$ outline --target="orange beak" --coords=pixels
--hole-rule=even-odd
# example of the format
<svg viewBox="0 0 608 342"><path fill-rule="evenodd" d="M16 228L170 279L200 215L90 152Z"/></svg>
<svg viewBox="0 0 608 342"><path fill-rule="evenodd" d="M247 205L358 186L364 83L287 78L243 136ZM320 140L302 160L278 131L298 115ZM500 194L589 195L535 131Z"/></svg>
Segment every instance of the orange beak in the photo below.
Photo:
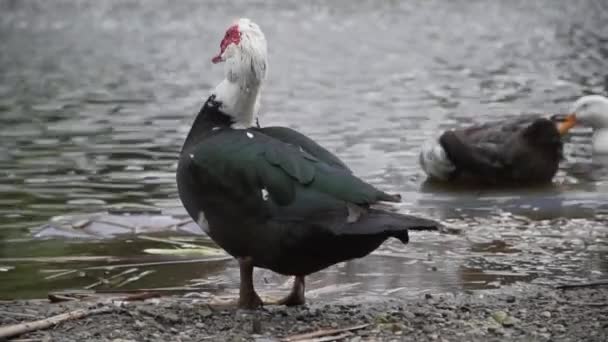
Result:
<svg viewBox="0 0 608 342"><path fill-rule="evenodd" d="M560 134L561 135L565 135L570 129L576 125L576 115L575 113L571 113L566 116L563 121L559 122L558 126L558 130Z"/></svg>

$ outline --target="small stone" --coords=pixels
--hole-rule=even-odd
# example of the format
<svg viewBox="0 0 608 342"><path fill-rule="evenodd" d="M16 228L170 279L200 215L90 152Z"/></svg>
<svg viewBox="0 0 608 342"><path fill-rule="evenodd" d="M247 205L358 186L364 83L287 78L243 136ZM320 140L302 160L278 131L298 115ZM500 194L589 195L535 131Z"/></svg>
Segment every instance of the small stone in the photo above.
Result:
<svg viewBox="0 0 608 342"><path fill-rule="evenodd" d="M413 313L409 311L407 311L403 313L404 317L408 320L412 320L415 319L416 315Z"/></svg>
<svg viewBox="0 0 608 342"><path fill-rule="evenodd" d="M430 325L426 325L423 327L423 331L427 333L431 333L435 331L436 330L434 326Z"/></svg>
<svg viewBox="0 0 608 342"><path fill-rule="evenodd" d="M196 328L199 329L203 329L205 326L206 325L200 322L197 322L195 325Z"/></svg>
<svg viewBox="0 0 608 342"><path fill-rule="evenodd" d="M439 334L431 333L433 334L429 334L428 337L431 340L437 340L439 336L437 335Z"/></svg>
<svg viewBox="0 0 608 342"><path fill-rule="evenodd" d="M553 332L562 333L564 333L566 330L565 326L561 324L554 324L552 328Z"/></svg>
<svg viewBox="0 0 608 342"><path fill-rule="evenodd" d="M453 311L445 310L442 312L442 316L446 318L448 320L452 320L456 318L458 316Z"/></svg>
<svg viewBox="0 0 608 342"><path fill-rule="evenodd" d="M178 323L181 321L179 317L175 314L171 313L165 313L167 314L163 314L162 318L166 321L170 323Z"/></svg>
<svg viewBox="0 0 608 342"><path fill-rule="evenodd" d="M504 324L503 323L508 316L508 315L506 312L502 311L494 311L496 312L492 313L492 318L497 322L500 324Z"/></svg>
<svg viewBox="0 0 608 342"><path fill-rule="evenodd" d="M514 326L516 322L514 318L508 315L502 323L503 326L506 327L510 327Z"/></svg>
<svg viewBox="0 0 608 342"><path fill-rule="evenodd" d="M329 325L333 328L337 328L338 326L339 325L335 322L333 322Z"/></svg>
<svg viewBox="0 0 608 342"><path fill-rule="evenodd" d="M551 318L551 313L548 311L542 311L540 315L546 318Z"/></svg>

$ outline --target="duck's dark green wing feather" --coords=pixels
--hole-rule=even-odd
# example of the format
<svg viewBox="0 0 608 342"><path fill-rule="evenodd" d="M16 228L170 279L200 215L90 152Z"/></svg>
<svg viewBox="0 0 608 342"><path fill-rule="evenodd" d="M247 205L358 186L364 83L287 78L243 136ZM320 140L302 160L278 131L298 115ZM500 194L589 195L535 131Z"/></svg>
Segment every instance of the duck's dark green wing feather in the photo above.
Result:
<svg viewBox="0 0 608 342"><path fill-rule="evenodd" d="M189 152L194 166L215 182L222 184L226 191L239 195L260 192L263 188L277 204L285 206L297 201L296 188L304 187L317 193L327 195L334 199L360 205L367 205L382 201L399 201L399 197L387 194L354 176L349 170L329 164L304 150L266 135L257 130L225 130L217 132L206 139L204 144L199 145Z"/></svg>
<svg viewBox="0 0 608 342"><path fill-rule="evenodd" d="M306 136L290 128L277 126L269 126L271 127L256 128L255 130L259 131L268 136L285 143L290 144L302 149L311 155L325 163L331 166L351 171L350 170L347 165L342 162L338 157Z"/></svg>

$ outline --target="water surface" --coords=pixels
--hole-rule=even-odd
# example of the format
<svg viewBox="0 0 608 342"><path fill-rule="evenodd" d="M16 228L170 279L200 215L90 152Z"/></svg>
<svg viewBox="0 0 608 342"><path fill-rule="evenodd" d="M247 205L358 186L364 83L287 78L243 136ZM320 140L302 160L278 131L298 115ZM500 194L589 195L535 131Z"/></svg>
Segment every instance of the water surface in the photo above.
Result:
<svg viewBox="0 0 608 342"><path fill-rule="evenodd" d="M186 217L177 197L174 176L178 152L195 115L214 85L222 79L222 68L209 63L230 20L243 15L256 20L268 37L270 56L269 79L263 93L261 124L287 125L306 134L339 155L359 175L377 186L404 195L398 210L438 218L465 229L462 235L415 234L406 248L391 240L372 256L332 267L309 278L310 296L330 296L341 292L409 296L423 292L496 287L518 281L549 283L603 277L608 270L607 220L608 188L602 166L588 154L589 130L575 130L566 149L567 157L552 187L538 189L470 190L428 185L416 162L420 144L445 129L525 113L564 112L572 100L585 93L606 93L608 5L603 1L519 0L506 2L478 1L231 1L4 1L0 1L0 259L0 298L44 296L51 289L80 288L123 272L83 268L106 265L190 259L186 257L147 255L142 249L164 245L132 236L172 226L164 235L184 235L198 232L192 224L181 230L171 225ZM196 285L212 292L235 291L238 277L234 261L212 261L137 268L136 273L155 271L119 287L163 287ZM284 278L258 271L256 281L263 290L288 288ZM131 214L129 219L112 215L112 224L79 225L82 219L104 217L108 211L115 215ZM72 231L48 230L49 225L63 220L76 226ZM75 269L81 271L49 279L49 275ZM92 288L114 288L118 282ZM195 243L212 245L200 236ZM129 279L130 273L114 279ZM345 285L338 290L326 286Z"/></svg>

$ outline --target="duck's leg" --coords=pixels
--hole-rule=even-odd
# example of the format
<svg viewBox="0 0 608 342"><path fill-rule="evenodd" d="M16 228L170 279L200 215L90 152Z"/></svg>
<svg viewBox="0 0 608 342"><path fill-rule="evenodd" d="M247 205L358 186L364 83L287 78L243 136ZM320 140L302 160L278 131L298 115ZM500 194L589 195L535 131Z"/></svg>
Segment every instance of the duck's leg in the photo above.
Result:
<svg viewBox="0 0 608 342"><path fill-rule="evenodd" d="M290 293L286 297L282 299L277 301L276 304L281 305L292 306L301 305L305 304L305 276L295 276L294 283Z"/></svg>
<svg viewBox="0 0 608 342"><path fill-rule="evenodd" d="M238 308L243 309L254 309L259 307L263 304L261 299L255 291L253 284L253 260L249 257L242 258L238 258L239 265L240 271L240 288L239 293Z"/></svg>

